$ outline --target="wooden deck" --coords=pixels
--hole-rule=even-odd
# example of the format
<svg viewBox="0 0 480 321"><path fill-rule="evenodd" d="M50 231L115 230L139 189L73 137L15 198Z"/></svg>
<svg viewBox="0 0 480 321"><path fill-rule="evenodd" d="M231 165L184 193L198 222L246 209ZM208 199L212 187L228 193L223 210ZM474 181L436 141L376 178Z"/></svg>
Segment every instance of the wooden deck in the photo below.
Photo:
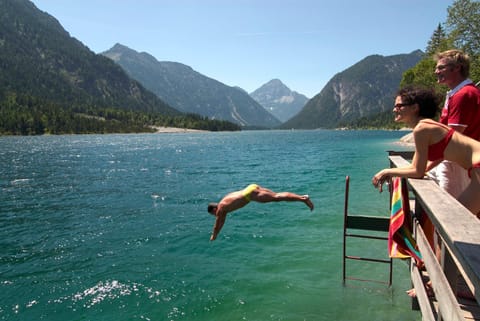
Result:
<svg viewBox="0 0 480 321"><path fill-rule="evenodd" d="M466 209L455 199L438 187L436 183L427 178L422 179L407 179L414 202L413 218L414 228L414 234L425 264L425 271L421 271L412 263L411 268L411 279L417 294L418 305L422 313L422 319L430 321L439 320L453 321L468 320L480 320L480 310L479 306L480 298L480 220ZM418 220L421 215L428 215L441 239L441 257L440 262L431 247ZM408 165L408 161L401 156L390 154L389 158L392 166L401 167ZM433 286L434 298L428 295L424 285L426 279L430 279ZM459 293L468 292L474 296L470 299L459 298Z"/></svg>

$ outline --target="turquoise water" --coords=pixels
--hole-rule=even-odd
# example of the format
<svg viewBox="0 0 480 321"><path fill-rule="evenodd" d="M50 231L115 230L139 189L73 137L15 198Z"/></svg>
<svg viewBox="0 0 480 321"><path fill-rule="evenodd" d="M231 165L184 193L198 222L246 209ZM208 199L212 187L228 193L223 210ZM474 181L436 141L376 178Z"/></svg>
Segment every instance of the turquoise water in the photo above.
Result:
<svg viewBox="0 0 480 321"><path fill-rule="evenodd" d="M389 288L382 284L351 281L342 286L342 244L344 181L346 174L351 176L350 212L388 216L388 194L378 194L370 182L373 173L388 165L385 150L401 148L395 143L404 133L380 131L249 131L234 133L219 133L10 137L0 137L0 320L337 320L421 320L419 312L410 310L410 301L404 293L410 286L406 262L394 262L394 287ZM217 201L228 192L242 188L253 182L275 190L309 194L316 207L312 213L303 203L252 203L229 216L217 240L208 241L214 220L206 211L207 202ZM386 267L364 263L351 268L356 273L386 279ZM371 254L385 254L386 246L358 242L350 247Z"/></svg>

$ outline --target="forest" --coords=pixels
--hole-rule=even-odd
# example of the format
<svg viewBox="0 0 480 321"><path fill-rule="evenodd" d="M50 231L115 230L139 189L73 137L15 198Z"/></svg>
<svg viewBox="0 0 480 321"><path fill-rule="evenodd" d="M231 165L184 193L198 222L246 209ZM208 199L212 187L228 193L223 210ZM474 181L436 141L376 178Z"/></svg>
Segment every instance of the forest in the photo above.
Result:
<svg viewBox="0 0 480 321"><path fill-rule="evenodd" d="M218 120L211 120L206 117L192 114L166 115L156 112L133 111L114 108L87 109L79 107L67 109L52 102L39 99L35 97L10 93L0 98L1 103L0 112L0 134L7 135L32 135L55 134L78 134L101 133L131 133L154 132L153 126L159 126L185 128L213 131L234 131L241 130L239 126L230 122Z"/></svg>

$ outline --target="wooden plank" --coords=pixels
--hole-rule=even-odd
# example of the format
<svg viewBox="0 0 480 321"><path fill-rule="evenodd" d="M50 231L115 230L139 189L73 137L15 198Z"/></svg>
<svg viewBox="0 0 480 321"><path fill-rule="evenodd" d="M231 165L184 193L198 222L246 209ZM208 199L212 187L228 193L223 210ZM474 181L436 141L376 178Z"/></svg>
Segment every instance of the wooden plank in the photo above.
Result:
<svg viewBox="0 0 480 321"><path fill-rule="evenodd" d="M418 269L415 265L412 265L411 274L411 278L413 285L415 289L416 295L420 309L422 313L422 321L435 321L436 319L434 314L431 308L430 302L424 286L422 277Z"/></svg>
<svg viewBox="0 0 480 321"><path fill-rule="evenodd" d="M394 151L391 150L387 151L389 156L400 156L405 159L413 159L414 151Z"/></svg>
<svg viewBox="0 0 480 321"><path fill-rule="evenodd" d="M391 161L395 166L396 167L405 167L410 165L410 163L402 157L400 156L389 156L390 163Z"/></svg>
<svg viewBox="0 0 480 321"><path fill-rule="evenodd" d="M453 198L432 181L427 179L409 179L409 182L413 189L417 200L426 211L450 251L461 267L461 271L464 277L467 281L478 302L480 302L480 291L474 289L480 289L480 222L477 217L472 214L455 199Z"/></svg>
<svg viewBox="0 0 480 321"><path fill-rule="evenodd" d="M422 313L422 321L435 321L436 319L435 317L436 313L433 313L430 303L430 300L423 284L423 279L421 274L417 267L412 262L410 275L411 275L413 287L415 288L415 293L420 309Z"/></svg>
<svg viewBox="0 0 480 321"><path fill-rule="evenodd" d="M416 222L415 225L415 231L417 244L421 253L427 271L428 271L430 279L432 283L436 299L439 304L439 309L443 320L458 321L464 320L463 315L458 305L456 297L450 287L448 282L437 259L435 254L431 248L429 243L422 230L420 225Z"/></svg>

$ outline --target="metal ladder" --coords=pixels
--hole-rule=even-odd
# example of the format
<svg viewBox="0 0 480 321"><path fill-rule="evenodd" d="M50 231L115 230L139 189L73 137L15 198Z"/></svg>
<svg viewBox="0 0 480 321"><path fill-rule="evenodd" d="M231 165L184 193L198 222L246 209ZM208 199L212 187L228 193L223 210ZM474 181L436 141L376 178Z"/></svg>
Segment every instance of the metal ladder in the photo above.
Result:
<svg viewBox="0 0 480 321"><path fill-rule="evenodd" d="M388 283L388 286L392 286L393 263L391 258L381 259L376 258L347 255L347 238L360 238L376 240L380 240L385 242L385 248L387 247L388 235L390 221L389 217L368 216L362 215L350 215L348 211L349 185L350 177L346 175L345 192L344 219L343 240L343 284L345 285L347 279L352 280L377 282L384 283ZM373 262L387 264L389 265L389 275L388 282L372 279L364 279L347 276L347 260L352 260ZM385 232L385 236L372 235L372 233L368 234L368 231ZM351 230L356 230L353 232L349 231ZM384 253L388 253L386 249Z"/></svg>

